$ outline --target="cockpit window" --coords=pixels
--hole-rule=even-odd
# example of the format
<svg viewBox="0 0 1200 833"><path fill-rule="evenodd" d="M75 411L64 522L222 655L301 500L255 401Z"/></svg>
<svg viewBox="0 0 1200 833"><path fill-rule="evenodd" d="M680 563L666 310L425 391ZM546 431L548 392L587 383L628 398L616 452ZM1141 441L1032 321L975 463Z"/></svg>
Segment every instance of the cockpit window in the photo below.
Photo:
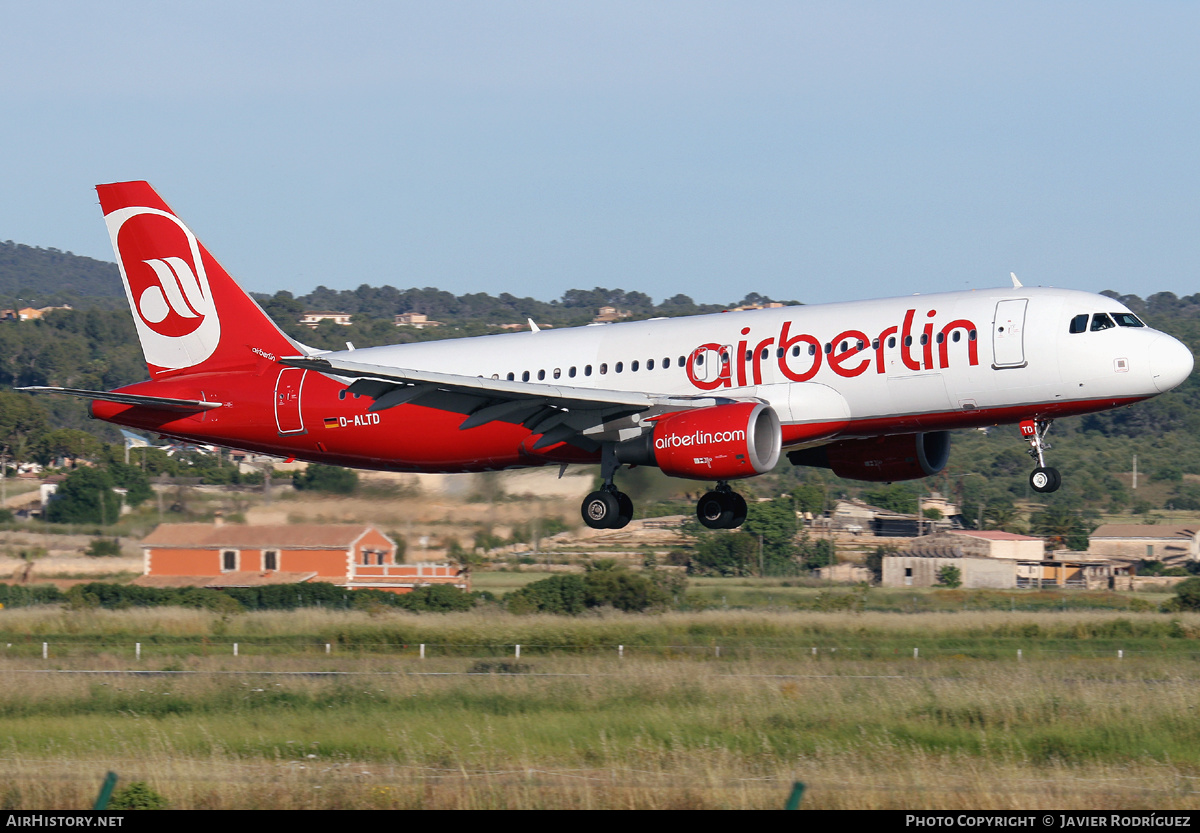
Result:
<svg viewBox="0 0 1200 833"><path fill-rule="evenodd" d="M1069 330L1070 334L1076 334L1086 332L1089 316L1088 314L1081 314L1074 316L1071 320Z"/></svg>
<svg viewBox="0 0 1200 833"><path fill-rule="evenodd" d="M1093 316L1090 329L1094 332L1109 329L1116 326L1108 314L1098 313Z"/></svg>
<svg viewBox="0 0 1200 833"><path fill-rule="evenodd" d="M1144 327L1145 325L1136 316L1131 313L1125 312L1112 313L1112 315L1118 325L1124 327Z"/></svg>

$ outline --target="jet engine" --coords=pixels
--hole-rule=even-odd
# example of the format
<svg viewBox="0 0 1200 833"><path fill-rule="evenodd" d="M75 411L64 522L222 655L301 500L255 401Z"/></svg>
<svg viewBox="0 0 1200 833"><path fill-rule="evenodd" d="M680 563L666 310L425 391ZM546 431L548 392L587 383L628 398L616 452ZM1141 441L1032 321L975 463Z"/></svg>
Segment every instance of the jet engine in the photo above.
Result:
<svg viewBox="0 0 1200 833"><path fill-rule="evenodd" d="M652 430L636 438L617 445L616 454L619 461L627 464L656 466L670 476L702 480L728 480L754 476L771 470L777 464L781 450L781 423L775 411L765 403L739 402L670 413L657 418Z"/></svg>
<svg viewBox="0 0 1200 833"><path fill-rule="evenodd" d="M875 482L889 482L922 478L940 472L948 462L950 447L950 432L940 431L914 434L894 435L865 439L840 441L825 446L789 452L788 458L793 464L829 468L840 477Z"/></svg>

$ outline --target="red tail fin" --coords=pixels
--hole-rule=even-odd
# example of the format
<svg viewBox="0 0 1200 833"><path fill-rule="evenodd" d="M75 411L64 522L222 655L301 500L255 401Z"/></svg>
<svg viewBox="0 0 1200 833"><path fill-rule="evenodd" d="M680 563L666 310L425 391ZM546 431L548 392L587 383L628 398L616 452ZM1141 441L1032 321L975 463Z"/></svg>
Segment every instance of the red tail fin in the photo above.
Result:
<svg viewBox="0 0 1200 833"><path fill-rule="evenodd" d="M254 366L259 361L303 352L267 316L196 239L195 235L172 211L147 182L137 181L96 186L143 351L152 376L171 371L209 372Z"/></svg>

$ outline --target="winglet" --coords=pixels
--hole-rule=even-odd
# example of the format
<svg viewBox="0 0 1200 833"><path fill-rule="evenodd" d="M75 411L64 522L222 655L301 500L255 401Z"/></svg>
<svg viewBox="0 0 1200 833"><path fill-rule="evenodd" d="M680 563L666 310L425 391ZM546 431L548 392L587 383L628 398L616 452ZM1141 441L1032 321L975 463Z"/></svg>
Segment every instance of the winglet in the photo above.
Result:
<svg viewBox="0 0 1200 833"><path fill-rule="evenodd" d="M527 320L529 324L531 332L535 333L540 332L540 329L533 320L532 318L528 318Z"/></svg>
<svg viewBox="0 0 1200 833"><path fill-rule="evenodd" d="M1023 284L1019 281L1014 272L1010 272L1010 274L1014 288L1022 288Z"/></svg>

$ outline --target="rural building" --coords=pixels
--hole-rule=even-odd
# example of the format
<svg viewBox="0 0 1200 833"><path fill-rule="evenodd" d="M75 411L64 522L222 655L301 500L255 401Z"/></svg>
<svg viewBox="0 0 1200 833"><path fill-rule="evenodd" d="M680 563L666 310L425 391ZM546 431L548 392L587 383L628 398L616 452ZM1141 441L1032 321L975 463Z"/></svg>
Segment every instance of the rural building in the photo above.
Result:
<svg viewBox="0 0 1200 833"><path fill-rule="evenodd" d="M162 524L142 541L144 575L134 582L144 586L186 586L229 587L312 581L327 582L351 588L369 587L403 593L425 584L450 584L469 591L469 574L455 565L426 563L408 564L396 563L396 543L372 526L363 524L296 524L273 526L215 524Z"/></svg>
<svg viewBox="0 0 1200 833"><path fill-rule="evenodd" d="M603 306L599 308L597 315L593 319L593 323L608 323L631 317L630 311L619 310L612 306Z"/></svg>
<svg viewBox="0 0 1200 833"><path fill-rule="evenodd" d="M999 558L963 554L961 547L930 544L915 550L883 558L883 587L929 587L937 585L938 572L946 565L958 567L962 574L961 580L963 588L991 588L995 589L1069 587L1104 589L1114 587L1114 566L1105 561L1073 558L1065 560L1041 557L1035 559Z"/></svg>
<svg viewBox="0 0 1200 833"><path fill-rule="evenodd" d="M347 326L351 324L352 314L343 312L331 311L307 311L303 315L299 323L314 329L323 321L328 320L332 321L337 324Z"/></svg>
<svg viewBox="0 0 1200 833"><path fill-rule="evenodd" d="M882 537L913 537L932 530L949 528L952 522L948 519L934 520L926 519L910 514L899 513L856 500L840 500L835 505L829 517L830 526L835 529L857 534L867 533Z"/></svg>
<svg viewBox="0 0 1200 833"><path fill-rule="evenodd" d="M1089 537L1088 555L1126 562L1145 560L1159 561L1168 566L1185 566L1188 562L1200 560L1200 524L1107 524L1099 527Z"/></svg>
<svg viewBox="0 0 1200 833"><path fill-rule="evenodd" d="M1040 538L993 530L982 531L972 530L947 530L914 538L905 548L910 551L947 547L954 549L964 556L1039 561L1045 558L1044 540Z"/></svg>
<svg viewBox="0 0 1200 833"><path fill-rule="evenodd" d="M952 566L960 569L962 586L968 588L1012 588L1017 586L1017 562L983 557L967 557L955 554L951 547L935 551L930 549L883 558L883 568L882 587L930 587L938 585L938 573L943 567Z"/></svg>
<svg viewBox="0 0 1200 833"><path fill-rule="evenodd" d="M419 329L429 328L441 326L442 322L432 320L428 319L425 314L416 312L407 312L394 316L394 326L409 326Z"/></svg>

